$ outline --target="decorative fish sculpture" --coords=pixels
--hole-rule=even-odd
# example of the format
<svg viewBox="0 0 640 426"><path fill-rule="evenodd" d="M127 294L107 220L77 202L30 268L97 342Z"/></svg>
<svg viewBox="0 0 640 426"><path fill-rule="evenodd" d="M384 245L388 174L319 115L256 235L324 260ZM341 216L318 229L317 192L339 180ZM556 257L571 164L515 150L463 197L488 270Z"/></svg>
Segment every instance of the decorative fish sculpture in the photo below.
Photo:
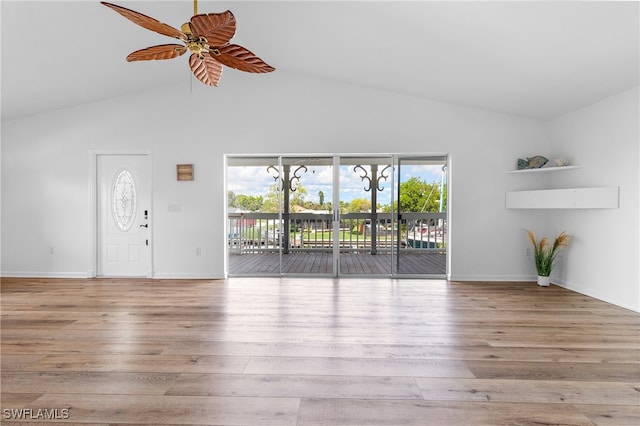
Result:
<svg viewBox="0 0 640 426"><path fill-rule="evenodd" d="M547 164L549 160L546 157L539 155L535 156L524 159L519 158L517 161L517 166L519 170L524 169L531 169L540 168Z"/></svg>

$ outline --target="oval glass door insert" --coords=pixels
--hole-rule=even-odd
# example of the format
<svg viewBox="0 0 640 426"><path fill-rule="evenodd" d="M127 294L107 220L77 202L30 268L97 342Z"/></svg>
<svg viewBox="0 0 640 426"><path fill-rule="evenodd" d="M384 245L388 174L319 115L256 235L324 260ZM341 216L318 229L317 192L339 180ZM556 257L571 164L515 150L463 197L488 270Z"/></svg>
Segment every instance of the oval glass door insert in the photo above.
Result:
<svg viewBox="0 0 640 426"><path fill-rule="evenodd" d="M113 188L112 211L115 222L119 229L125 232L129 230L132 226L136 215L137 204L136 187L132 174L126 169L120 171L115 178Z"/></svg>

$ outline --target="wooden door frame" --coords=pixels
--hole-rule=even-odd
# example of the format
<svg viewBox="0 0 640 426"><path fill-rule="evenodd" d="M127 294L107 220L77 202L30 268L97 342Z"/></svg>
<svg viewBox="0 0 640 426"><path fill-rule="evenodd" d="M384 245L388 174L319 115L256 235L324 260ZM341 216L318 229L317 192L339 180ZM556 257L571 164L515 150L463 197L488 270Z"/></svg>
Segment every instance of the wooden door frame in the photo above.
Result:
<svg viewBox="0 0 640 426"><path fill-rule="evenodd" d="M153 220L153 185L152 152L150 149L141 149L139 150L89 150L88 168L89 182L88 186L89 194L89 237L88 246L89 260L87 277L92 278L97 277L98 253L99 233L97 196L99 183L97 174L98 170L98 161L100 156L119 155L142 155L146 156L147 160L149 180L148 187L151 210L148 221L150 228L150 241L147 256L148 265L147 278L153 278L154 273L153 254L154 231Z"/></svg>

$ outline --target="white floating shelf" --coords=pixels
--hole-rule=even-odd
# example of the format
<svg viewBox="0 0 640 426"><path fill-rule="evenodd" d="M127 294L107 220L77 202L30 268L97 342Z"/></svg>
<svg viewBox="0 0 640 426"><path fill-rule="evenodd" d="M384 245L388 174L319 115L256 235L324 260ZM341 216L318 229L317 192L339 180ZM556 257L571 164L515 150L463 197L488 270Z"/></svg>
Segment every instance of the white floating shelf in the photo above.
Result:
<svg viewBox="0 0 640 426"><path fill-rule="evenodd" d="M619 208L619 187L610 187L578 188L523 191L506 192L505 205L507 209L594 209Z"/></svg>
<svg viewBox="0 0 640 426"><path fill-rule="evenodd" d="M539 168L529 169L524 169L507 171L504 173L511 174L518 174L539 173L543 173L552 172L563 171L581 168L583 166L575 165L570 166L552 166Z"/></svg>

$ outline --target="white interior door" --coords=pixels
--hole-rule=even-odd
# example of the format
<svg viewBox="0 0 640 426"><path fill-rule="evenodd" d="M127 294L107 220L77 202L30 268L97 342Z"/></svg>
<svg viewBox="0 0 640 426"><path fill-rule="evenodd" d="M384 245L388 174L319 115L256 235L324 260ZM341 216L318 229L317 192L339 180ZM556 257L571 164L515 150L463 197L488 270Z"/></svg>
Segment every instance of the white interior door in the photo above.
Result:
<svg viewBox="0 0 640 426"><path fill-rule="evenodd" d="M150 250L149 246L150 230L150 187L148 155L97 155L97 191L96 195L97 207L97 276L116 276L145 277L150 275Z"/></svg>

